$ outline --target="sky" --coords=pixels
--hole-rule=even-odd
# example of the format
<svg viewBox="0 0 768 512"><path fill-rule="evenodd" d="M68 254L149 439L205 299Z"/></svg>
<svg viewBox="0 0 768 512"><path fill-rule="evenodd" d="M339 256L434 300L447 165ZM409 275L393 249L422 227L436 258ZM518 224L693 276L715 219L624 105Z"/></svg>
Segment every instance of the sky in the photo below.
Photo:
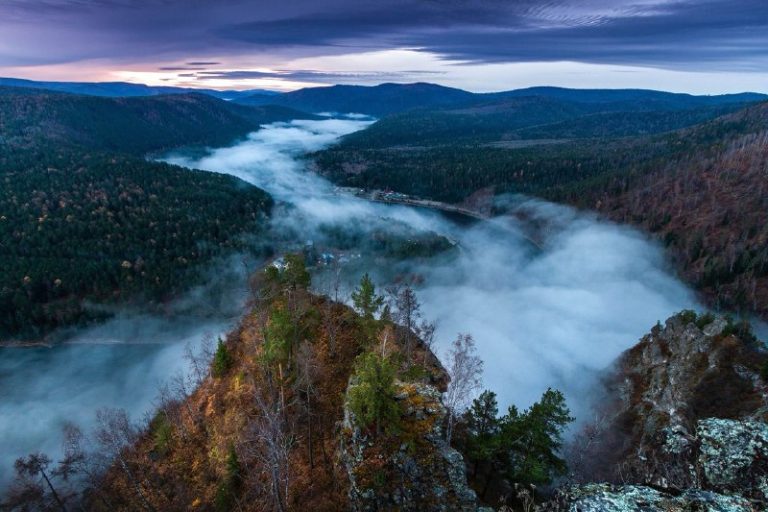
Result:
<svg viewBox="0 0 768 512"><path fill-rule="evenodd" d="M43 80L92 81L120 81L228 89L262 88L284 90L337 83L364 84L426 81L476 91L496 91L536 85L579 87L637 87L706 94L745 91L768 92L768 0L216 0L0 0L0 75Z"/></svg>

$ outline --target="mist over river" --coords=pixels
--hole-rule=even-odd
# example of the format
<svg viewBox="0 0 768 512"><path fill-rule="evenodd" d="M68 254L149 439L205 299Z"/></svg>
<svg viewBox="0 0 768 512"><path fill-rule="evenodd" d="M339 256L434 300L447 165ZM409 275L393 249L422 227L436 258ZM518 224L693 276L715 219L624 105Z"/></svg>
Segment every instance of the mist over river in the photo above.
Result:
<svg viewBox="0 0 768 512"><path fill-rule="evenodd" d="M231 147L210 150L204 155L169 154L165 160L179 165L235 175L270 192L280 204L273 217L271 231L277 248L331 245L334 233L347 232L364 241L394 226L413 234L427 233L448 239L456 246L437 255L387 259L368 257L365 251L346 250L355 257L340 267L343 298L365 270L371 273L378 286L389 284L396 276L416 274L422 278L416 288L425 318L437 321L437 354L442 355L459 332L473 334L485 365L484 386L498 392L501 409L512 403L525 408L550 386L563 390L577 418L587 419L594 376L659 321L682 309L697 306L692 292L669 272L660 248L632 229L598 221L593 216L542 201L519 197L508 198L514 208L527 214L468 223L453 220L426 209L375 203L337 191L331 183L310 172L304 154L329 146L341 136L366 127L371 122L359 119L331 119L272 124ZM64 421L90 426L96 409L103 406L125 407L136 419L149 410L160 382L184 367L184 345L227 331L244 305L243 287L235 288L230 305L205 316L164 319L125 314L100 326L73 335L65 344L54 348L3 349L0 355L0 486L10 475L14 458L38 450L56 453ZM547 228L539 231L536 246L524 234L531 230L520 218ZM328 290L327 272L317 272L312 286L322 293ZM193 300L205 302L206 294L199 289Z"/></svg>

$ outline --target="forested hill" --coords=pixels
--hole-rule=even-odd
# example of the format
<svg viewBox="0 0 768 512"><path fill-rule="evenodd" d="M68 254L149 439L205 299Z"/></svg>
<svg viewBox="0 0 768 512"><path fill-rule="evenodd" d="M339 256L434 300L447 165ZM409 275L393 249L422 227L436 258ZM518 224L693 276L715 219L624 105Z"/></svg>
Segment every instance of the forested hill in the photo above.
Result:
<svg viewBox="0 0 768 512"><path fill-rule="evenodd" d="M740 96L727 101L713 97L678 96L660 92L669 96L650 95L628 100L617 94L608 95L609 101L578 101L548 95L514 96L463 106L405 112L385 117L366 130L347 136L340 147L366 149L391 146L458 145L485 143L503 143L508 141L551 140L625 137L660 133L694 125L742 109L751 102L745 100L737 101ZM573 97L580 98L587 95L580 94Z"/></svg>
<svg viewBox="0 0 768 512"><path fill-rule="evenodd" d="M759 313L764 318L768 318L768 225L765 221L768 209L768 104L763 104L677 134L666 142L667 147L678 147L675 157L641 166L626 178L615 174L598 181L589 193L572 191L565 197L569 202L597 209L611 219L637 225L658 237L668 248L683 276L705 294L715 306Z"/></svg>
<svg viewBox="0 0 768 512"><path fill-rule="evenodd" d="M39 340L58 327L82 324L105 316L103 307L89 308L86 304L130 305L155 308L197 283L209 263L233 251L260 251L265 242L258 237L272 204L271 198L261 190L233 177L199 171L194 172L145 160L145 153L192 145L226 145L258 128L260 124L311 116L283 107L244 107L199 94L115 99L0 87L0 328L0 340Z"/></svg>
<svg viewBox="0 0 768 512"><path fill-rule="evenodd" d="M361 86L339 85L328 87L305 88L275 96L260 94L234 99L238 103L250 105L278 104L310 112L356 112L379 117L413 110L472 107L527 98L545 99L554 102L575 103L589 106L594 111L676 110L739 104L768 99L766 95L753 93L713 96L700 96L645 90L570 89L550 87L540 87L489 93L475 93L428 83L400 84L389 83L375 86Z"/></svg>
<svg viewBox="0 0 768 512"><path fill-rule="evenodd" d="M465 104L471 103L478 95L462 90L427 83L391 84L372 86L337 85L329 87L306 88L274 96L259 94L234 100L238 103L250 105L278 104L310 112L360 113L379 116L420 108Z"/></svg>
<svg viewBox="0 0 768 512"><path fill-rule="evenodd" d="M30 89L96 96L111 97L136 97L175 94L200 93L223 99L233 99L258 94L279 94L272 91L256 89L239 91L227 90L201 89L167 86L150 86L143 84L120 82L72 82L38 81L14 78L0 77L0 86Z"/></svg>
<svg viewBox="0 0 768 512"><path fill-rule="evenodd" d="M480 114L445 110L407 113L383 119L366 130L349 136L340 144L314 156L319 168L338 183L357 187L387 189L450 202L462 202L480 190L497 194L522 193L602 211L611 218L637 225L658 236L665 243L681 274L715 305L728 309L752 310L768 318L768 254L765 250L767 235L765 224L766 143L768 103L762 102L689 127L671 131L665 130L734 109L734 105L671 111L609 112L583 115L570 120L518 128L516 115L500 110ZM546 102L515 107L514 113L528 109L540 118L563 114Z"/></svg>
<svg viewBox="0 0 768 512"><path fill-rule="evenodd" d="M15 88L0 88L0 143L12 149L50 147L64 144L81 146L90 150L97 149L138 154L186 145L225 145L264 124L295 119L313 119L317 117L284 107L274 106L251 107L236 105L204 95L190 94L129 98L106 98L67 94L31 92Z"/></svg>

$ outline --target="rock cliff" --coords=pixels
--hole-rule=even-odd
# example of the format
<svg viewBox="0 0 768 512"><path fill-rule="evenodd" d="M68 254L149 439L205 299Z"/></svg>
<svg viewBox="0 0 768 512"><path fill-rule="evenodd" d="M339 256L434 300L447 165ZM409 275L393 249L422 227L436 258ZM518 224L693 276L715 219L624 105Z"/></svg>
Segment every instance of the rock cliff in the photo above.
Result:
<svg viewBox="0 0 768 512"><path fill-rule="evenodd" d="M572 464L577 482L609 481L617 486L588 484L562 492L557 510L764 510L768 503L768 431L765 384L760 374L767 357L760 344L743 324L735 324L725 318L685 311L668 319L664 326L658 325L635 346L623 354L605 380L606 397L597 413L598 420L577 437L572 448Z"/></svg>
<svg viewBox="0 0 768 512"><path fill-rule="evenodd" d="M446 412L440 398L440 391L431 385L399 382L397 397L403 412L402 422L398 433L385 438L380 436L376 439L357 427L352 411L346 406L343 427L341 457L350 481L350 505L353 510L363 512L385 510L437 512L458 511L478 511L477 498L474 491L468 487L462 455L446 443L443 436L443 428ZM350 389L357 385L352 381Z"/></svg>

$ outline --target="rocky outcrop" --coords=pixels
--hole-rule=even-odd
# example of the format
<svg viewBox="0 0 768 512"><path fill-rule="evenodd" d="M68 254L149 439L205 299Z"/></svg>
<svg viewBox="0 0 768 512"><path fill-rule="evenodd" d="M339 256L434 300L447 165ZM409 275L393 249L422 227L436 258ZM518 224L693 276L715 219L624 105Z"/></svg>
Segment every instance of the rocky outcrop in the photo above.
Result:
<svg viewBox="0 0 768 512"><path fill-rule="evenodd" d="M699 422L697 430L698 449L697 468L701 474L701 486L728 493L738 493L768 505L768 426L765 422L752 420L738 421L714 419L707 419Z"/></svg>
<svg viewBox="0 0 768 512"><path fill-rule="evenodd" d="M768 505L768 426L766 412L766 386L759 374L767 356L749 332L722 317L702 316L687 311L671 317L664 326L658 325L634 347L623 354L606 382L607 398L597 416L604 419L589 427L589 435L577 437L575 453L576 482L604 481L639 485L609 488L591 485L572 492L568 503L598 503L602 499L614 499L621 504L607 510L647 510L627 505L636 502L650 502L648 510L753 510L738 508L742 502L761 510ZM711 497L713 501L692 509L692 496L699 500ZM585 506L571 510L599 510ZM572 498L583 491L587 497Z"/></svg>
<svg viewBox="0 0 768 512"><path fill-rule="evenodd" d="M440 400L440 393L435 387L420 383L398 383L399 391L397 397L403 412L402 421L398 435L381 434L376 436L357 427L352 411L346 406L342 437L341 458L350 480L350 504L354 511L385 511L389 510L423 512L478 511L476 494L468 487L463 456L443 440L443 427L446 411ZM350 383L350 389L356 384Z"/></svg>
<svg viewBox="0 0 768 512"><path fill-rule="evenodd" d="M607 484L589 484L560 491L557 498L544 506L544 510L555 512L722 512L756 512L760 509L754 507L747 499L737 496L727 496L704 490L688 490L675 496L649 487L632 485L614 486Z"/></svg>

